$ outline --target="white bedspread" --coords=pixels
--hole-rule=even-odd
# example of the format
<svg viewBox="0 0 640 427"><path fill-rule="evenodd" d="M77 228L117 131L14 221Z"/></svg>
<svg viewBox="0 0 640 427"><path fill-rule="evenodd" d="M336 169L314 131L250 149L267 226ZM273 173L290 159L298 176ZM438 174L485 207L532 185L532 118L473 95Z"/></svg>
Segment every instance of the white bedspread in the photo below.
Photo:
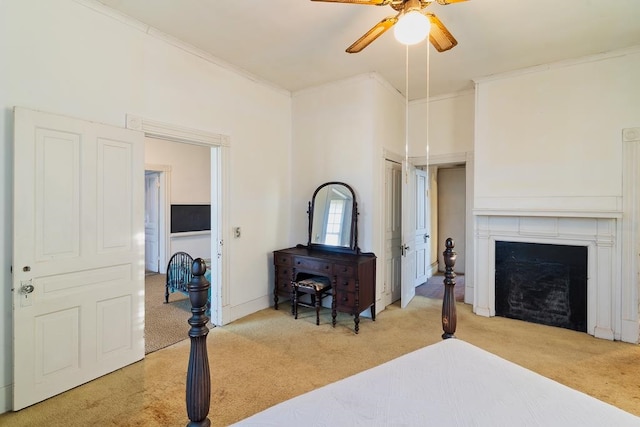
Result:
<svg viewBox="0 0 640 427"><path fill-rule="evenodd" d="M640 426L640 418L528 370L460 340L449 339L405 355L381 365L281 403L235 424L239 426L443 426L564 426L616 426Z"/></svg>

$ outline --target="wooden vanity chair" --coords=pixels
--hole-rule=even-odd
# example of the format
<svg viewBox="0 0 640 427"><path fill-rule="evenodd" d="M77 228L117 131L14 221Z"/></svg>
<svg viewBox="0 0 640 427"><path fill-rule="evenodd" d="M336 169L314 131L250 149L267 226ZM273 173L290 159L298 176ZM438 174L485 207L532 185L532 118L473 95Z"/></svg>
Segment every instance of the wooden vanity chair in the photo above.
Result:
<svg viewBox="0 0 640 427"><path fill-rule="evenodd" d="M308 307L316 309L316 325L319 325L319 320L320 310L322 303L322 299L331 294L332 287L331 282L327 277L321 276L314 276L297 281L292 282L292 302L294 318L298 319L298 306ZM300 296L308 293L311 297L311 303L300 302Z"/></svg>

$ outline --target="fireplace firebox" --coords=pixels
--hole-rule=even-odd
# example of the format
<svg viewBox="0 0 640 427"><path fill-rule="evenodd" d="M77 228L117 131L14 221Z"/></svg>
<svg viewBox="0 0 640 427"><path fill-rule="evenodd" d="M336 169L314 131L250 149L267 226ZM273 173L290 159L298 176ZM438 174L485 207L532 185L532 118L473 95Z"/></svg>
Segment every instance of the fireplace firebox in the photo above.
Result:
<svg viewBox="0 0 640 427"><path fill-rule="evenodd" d="M588 247L582 246L502 241L495 241L495 315L584 332L587 332L587 269Z"/></svg>

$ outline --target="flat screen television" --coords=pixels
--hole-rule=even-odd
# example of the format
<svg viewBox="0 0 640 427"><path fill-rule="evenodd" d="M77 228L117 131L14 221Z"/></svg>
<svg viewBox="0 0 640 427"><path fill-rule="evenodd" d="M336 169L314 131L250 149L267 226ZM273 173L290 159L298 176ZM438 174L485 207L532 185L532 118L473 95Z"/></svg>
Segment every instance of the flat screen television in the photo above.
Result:
<svg viewBox="0 0 640 427"><path fill-rule="evenodd" d="M176 233L202 231L211 230L211 205L197 205L178 204L174 205L171 205L171 233Z"/></svg>

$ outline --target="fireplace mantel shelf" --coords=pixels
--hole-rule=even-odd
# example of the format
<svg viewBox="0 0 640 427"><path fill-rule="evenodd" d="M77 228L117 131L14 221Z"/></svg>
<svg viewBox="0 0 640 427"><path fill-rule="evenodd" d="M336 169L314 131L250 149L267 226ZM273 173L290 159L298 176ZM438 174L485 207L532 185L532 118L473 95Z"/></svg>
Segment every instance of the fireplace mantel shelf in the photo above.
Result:
<svg viewBox="0 0 640 427"><path fill-rule="evenodd" d="M528 217L552 217L575 218L611 218L618 219L622 218L622 211L596 211L574 210L542 210L520 209L487 209L481 208L479 209L473 209L473 215L478 216L505 216Z"/></svg>

